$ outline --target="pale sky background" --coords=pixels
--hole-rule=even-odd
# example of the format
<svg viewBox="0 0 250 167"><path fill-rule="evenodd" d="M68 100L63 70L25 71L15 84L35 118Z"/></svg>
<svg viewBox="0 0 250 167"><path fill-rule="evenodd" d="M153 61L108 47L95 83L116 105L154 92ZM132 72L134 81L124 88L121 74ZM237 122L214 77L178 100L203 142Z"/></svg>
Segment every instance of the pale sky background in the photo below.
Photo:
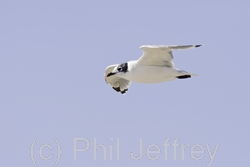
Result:
<svg viewBox="0 0 250 167"><path fill-rule="evenodd" d="M34 166L30 154L31 143L36 139L34 147L34 159L38 167L43 167L55 166L57 155L57 147L55 139L60 143L61 156L57 166L62 167L74 166L131 167L169 166L174 167L186 166L191 167L197 166L204 167L211 161L206 145L208 144L212 153L218 144L218 149L211 166L217 167L226 166L249 166L250 139L249 130L249 89L250 81L249 77L250 17L250 1L219 1L215 0L209 1L192 0L158 1L119 1L47 0L33 1L1 0L0 5L0 115L0 130L1 134L0 145L0 166L9 167L21 166L30 167ZM174 51L174 60L176 67L200 75L191 79L179 80L158 84L145 84L133 83L125 96L114 91L110 86L106 84L103 77L105 68L109 65L137 59L143 54L139 47L146 44L164 45L203 44L200 48L185 50ZM87 138L90 147L86 152L77 152L77 159L74 160L74 138ZM156 160L148 160L146 153L146 147L151 144L159 145L160 151L160 157ZM163 144L166 138L170 138L169 144L173 145L174 139L179 138L175 161L174 159L174 146L169 146L168 157L166 161ZM200 160L194 160L190 155L191 147L197 143L204 148L204 154L195 154L196 158L203 156ZM103 152L101 147L97 149L97 160L94 160L94 137L98 143L107 146L107 161L103 160ZM130 152L139 157L139 139L143 138L143 157L139 160L133 160L130 156ZM42 160L39 155L39 148L45 144L49 144L53 149L46 147L42 151L44 158L53 155L50 160ZM120 160L116 160L116 141L119 137L120 143ZM110 160L109 151L110 144L113 144L113 160ZM189 144L184 153L184 160L182 160L182 145ZM85 142L79 142L77 148L86 146ZM159 154L150 154L154 157Z"/></svg>

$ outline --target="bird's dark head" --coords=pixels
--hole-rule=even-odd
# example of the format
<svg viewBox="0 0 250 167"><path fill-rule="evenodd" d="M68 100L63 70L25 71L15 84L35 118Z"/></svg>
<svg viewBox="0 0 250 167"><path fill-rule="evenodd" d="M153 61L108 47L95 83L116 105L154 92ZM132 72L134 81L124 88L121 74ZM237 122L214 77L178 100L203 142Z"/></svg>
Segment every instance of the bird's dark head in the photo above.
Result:
<svg viewBox="0 0 250 167"><path fill-rule="evenodd" d="M119 65L113 69L113 71L108 74L107 73L107 77L109 77L113 75L122 74L126 73L127 71L128 73L128 63L123 63Z"/></svg>

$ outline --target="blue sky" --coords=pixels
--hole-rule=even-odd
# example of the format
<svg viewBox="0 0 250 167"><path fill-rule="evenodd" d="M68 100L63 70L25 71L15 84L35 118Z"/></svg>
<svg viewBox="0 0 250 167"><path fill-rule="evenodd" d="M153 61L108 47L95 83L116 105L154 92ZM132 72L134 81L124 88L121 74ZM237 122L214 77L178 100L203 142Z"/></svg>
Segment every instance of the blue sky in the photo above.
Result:
<svg viewBox="0 0 250 167"><path fill-rule="evenodd" d="M0 46L0 126L1 138L0 146L1 166L34 166L33 160L37 166L105 166L180 166L247 166L249 153L249 88L250 82L248 73L250 28L249 1L202 1L194 0L186 1L182 0L172 1L73 1L47 1L16 1L0 1ZM137 59L142 55L142 51L139 47L146 44L163 45L204 44L201 48L174 51L174 61L177 68L199 74L199 76L184 80L178 80L157 84L145 84L133 83L125 96L114 91L110 86L106 84L103 77L105 68L110 65ZM131 153L136 157L143 156L138 160L133 160ZM140 139L143 146L140 154ZM106 149L106 160L102 160ZM59 152L61 157L56 165ZM215 152L212 164L211 155ZM168 147L165 143L168 138Z"/></svg>

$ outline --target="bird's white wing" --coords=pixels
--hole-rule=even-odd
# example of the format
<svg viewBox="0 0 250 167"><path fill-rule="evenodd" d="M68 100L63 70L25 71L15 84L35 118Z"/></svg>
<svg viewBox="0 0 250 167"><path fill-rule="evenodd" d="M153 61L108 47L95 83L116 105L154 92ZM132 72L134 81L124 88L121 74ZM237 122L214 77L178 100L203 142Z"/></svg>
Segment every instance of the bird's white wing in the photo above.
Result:
<svg viewBox="0 0 250 167"><path fill-rule="evenodd" d="M177 49L186 49L193 48L201 46L202 45L183 45L175 46L157 45L144 45L140 47L143 51L143 55L139 58L138 63L145 65L165 66L170 67L174 67L174 64L172 60L173 59L172 50Z"/></svg>
<svg viewBox="0 0 250 167"><path fill-rule="evenodd" d="M118 92L122 93L123 94L127 92L129 87L131 83L130 81L119 77L115 75L107 77L108 74L113 71L113 69L117 66L119 65L117 64L113 65L111 65L106 68L105 73L105 77L104 75L105 82L111 86L112 88Z"/></svg>

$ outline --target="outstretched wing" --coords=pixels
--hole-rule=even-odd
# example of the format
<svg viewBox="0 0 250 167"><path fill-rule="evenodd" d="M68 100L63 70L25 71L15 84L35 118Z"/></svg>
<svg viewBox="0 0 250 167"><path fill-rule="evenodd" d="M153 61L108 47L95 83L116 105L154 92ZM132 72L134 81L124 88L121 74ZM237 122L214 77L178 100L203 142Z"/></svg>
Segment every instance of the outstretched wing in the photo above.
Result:
<svg viewBox="0 0 250 167"><path fill-rule="evenodd" d="M143 51L143 55L139 58L138 63L145 65L165 66L170 67L174 67L173 59L172 50L177 49L186 49L193 48L201 46L202 45L186 45L174 46L156 45L144 45L140 47Z"/></svg>
<svg viewBox="0 0 250 167"><path fill-rule="evenodd" d="M112 88L118 92L122 93L123 94L127 92L129 87L131 83L130 81L119 77L115 75L107 77L108 74L113 71L114 68L118 66L118 64L114 64L116 65L111 65L106 68L105 73L105 77L104 75L105 82L111 86Z"/></svg>

